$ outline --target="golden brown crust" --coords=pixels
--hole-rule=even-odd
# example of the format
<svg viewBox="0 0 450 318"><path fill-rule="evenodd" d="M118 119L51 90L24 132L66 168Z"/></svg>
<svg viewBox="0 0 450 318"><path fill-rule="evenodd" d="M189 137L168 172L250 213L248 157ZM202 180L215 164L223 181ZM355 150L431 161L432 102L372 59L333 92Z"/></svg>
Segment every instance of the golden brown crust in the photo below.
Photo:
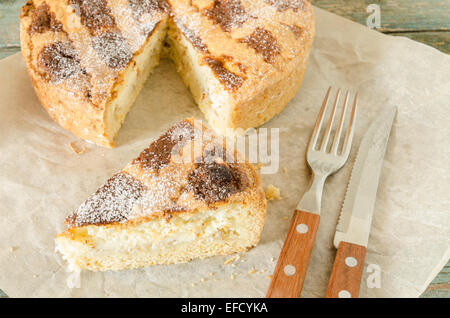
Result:
<svg viewBox="0 0 450 318"><path fill-rule="evenodd" d="M68 10L69 1L75 4L84 2L68 0L59 1L53 0L35 0L26 2L21 11L20 18L21 40L22 51L33 86L40 101L51 117L63 127L81 138L106 147L114 147L113 136L107 136L108 125L106 118L106 113L109 108L124 75L125 68L129 63L133 63L136 56L141 53L143 48L161 21L166 18L164 14L151 17L146 16L141 22L136 22L135 28L140 28L145 35L135 37L134 42L122 35L117 25L120 21L103 24L106 15L101 15L101 18L89 17L80 18L75 9L72 11ZM49 8L53 24L60 27L50 27L32 28L35 11L45 6ZM66 61L53 71L53 75L39 57L45 54L50 55L48 60L61 60L61 56L65 57ZM89 43L90 51L84 48L84 39L89 38L94 30L96 34ZM74 63L67 63L67 48L72 50ZM73 70L76 66L80 69L79 73ZM117 0L118 4L125 5ZM59 55L53 52L59 51ZM104 3L100 0L98 4Z"/></svg>
<svg viewBox="0 0 450 318"><path fill-rule="evenodd" d="M91 196L75 211L67 217L66 222L70 228L92 225L107 226L132 226L158 217L169 218L173 215L182 213L189 214L198 209L215 209L224 204L235 202L257 205L265 204L260 179L253 166L234 150L225 148L222 141L198 121L186 119L176 124L156 140L135 159L130 162L123 170L112 177Z"/></svg>
<svg viewBox="0 0 450 318"><path fill-rule="evenodd" d="M312 7L308 1L298 0L155 0L151 1L135 0L35 0L29 1L21 10L21 41L24 58L39 100L55 121L79 137L107 147L114 147L113 137L107 134L109 127L106 114L119 89L128 65L135 63L135 59L150 38L152 33L161 22L170 19L199 52L199 63L209 67L217 80L230 97L227 108L231 110L226 118L215 119L208 117L212 126L223 133L226 128L248 128L260 125L282 110L293 95L291 88L300 86L314 35L314 19ZM54 60L55 52L66 68L49 68L48 60ZM274 96L267 96L270 91ZM200 105L201 100L195 97Z"/></svg>

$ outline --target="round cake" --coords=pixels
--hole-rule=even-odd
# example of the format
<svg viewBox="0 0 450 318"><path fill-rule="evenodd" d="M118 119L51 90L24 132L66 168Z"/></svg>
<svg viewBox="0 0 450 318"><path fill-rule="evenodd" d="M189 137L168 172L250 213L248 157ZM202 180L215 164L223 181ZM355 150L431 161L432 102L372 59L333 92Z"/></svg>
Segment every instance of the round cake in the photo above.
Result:
<svg viewBox="0 0 450 318"><path fill-rule="evenodd" d="M312 7L307 0L32 0L25 4L20 13L22 53L34 87L40 102L54 120L80 138L108 147L114 147L114 139L147 78L162 57L172 58L178 72L211 126L222 135L259 126L280 112L295 94L302 81L314 35L314 19Z"/></svg>

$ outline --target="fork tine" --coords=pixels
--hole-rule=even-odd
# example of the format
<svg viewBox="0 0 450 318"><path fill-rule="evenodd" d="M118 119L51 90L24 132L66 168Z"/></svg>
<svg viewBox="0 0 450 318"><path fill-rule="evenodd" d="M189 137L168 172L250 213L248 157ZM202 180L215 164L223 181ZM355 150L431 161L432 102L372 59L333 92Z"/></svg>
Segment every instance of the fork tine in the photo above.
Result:
<svg viewBox="0 0 450 318"><path fill-rule="evenodd" d="M348 156L352 144L353 134L354 134L355 120L357 109L357 99L358 95L356 92L354 99L354 101L351 115L349 123L347 129L346 135L342 152L346 156Z"/></svg>
<svg viewBox="0 0 450 318"><path fill-rule="evenodd" d="M322 124L324 115L326 112L329 96L332 87L330 86L328 89L322 104L321 108L317 117L315 125L309 142L308 150L313 149L317 146L316 145L318 137Z"/></svg>
<svg viewBox="0 0 450 318"><path fill-rule="evenodd" d="M326 151L328 143L331 133L331 129L333 125L335 117L337 105L339 101L340 95L340 89L338 89L335 99L331 114L330 115L330 119L329 119L327 127L324 133L324 136L321 144L320 151Z"/></svg>
<svg viewBox="0 0 450 318"><path fill-rule="evenodd" d="M337 152L342 133L343 126L348 103L349 92L347 89L346 93L343 106L341 113L339 122L338 127L333 140L333 145L330 153L337 154Z"/></svg>

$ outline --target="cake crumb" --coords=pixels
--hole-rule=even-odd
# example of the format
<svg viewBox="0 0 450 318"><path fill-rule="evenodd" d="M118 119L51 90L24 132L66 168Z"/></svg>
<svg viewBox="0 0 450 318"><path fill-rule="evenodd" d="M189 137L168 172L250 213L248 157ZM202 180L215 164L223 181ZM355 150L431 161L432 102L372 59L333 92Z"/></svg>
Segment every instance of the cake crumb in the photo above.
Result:
<svg viewBox="0 0 450 318"><path fill-rule="evenodd" d="M200 279L201 282L205 282L205 279L203 278Z"/></svg>
<svg viewBox="0 0 450 318"><path fill-rule="evenodd" d="M284 221L285 220L288 220L288 216L283 216Z"/></svg>
<svg viewBox="0 0 450 318"><path fill-rule="evenodd" d="M285 166L283 169L284 174L285 172L286 174L288 170Z"/></svg>
<svg viewBox="0 0 450 318"><path fill-rule="evenodd" d="M231 264L232 267L236 267L236 264L232 263L234 264Z"/></svg>
<svg viewBox="0 0 450 318"><path fill-rule="evenodd" d="M232 275L231 273L230 278L232 281L235 277L235 275L233 274Z"/></svg>
<svg viewBox="0 0 450 318"><path fill-rule="evenodd" d="M267 275L266 278L268 279L272 279L273 276L271 275Z"/></svg>
<svg viewBox="0 0 450 318"><path fill-rule="evenodd" d="M37 278L39 276L35 274L34 273L33 278Z"/></svg>
<svg viewBox="0 0 450 318"><path fill-rule="evenodd" d="M240 257L240 255L236 255L224 261L224 265L227 265L239 259Z"/></svg>
<svg viewBox="0 0 450 318"><path fill-rule="evenodd" d="M280 200L281 198L280 193L280 189L271 184L269 184L266 189L265 194L267 200L271 201L277 199L275 200Z"/></svg>
<svg viewBox="0 0 450 318"><path fill-rule="evenodd" d="M70 142L69 145L73 152L77 154L78 155L80 155L86 152L86 148L84 145L82 149L79 149L79 147L75 146L74 142Z"/></svg>
<svg viewBox="0 0 450 318"><path fill-rule="evenodd" d="M210 276L214 276L214 272L210 272L209 275Z"/></svg>
<svg viewBox="0 0 450 318"><path fill-rule="evenodd" d="M273 256L271 259L271 262L274 262L275 260L275 258Z"/></svg>
<svg viewBox="0 0 450 318"><path fill-rule="evenodd" d="M191 285L193 288L196 284L195 283L191 283Z"/></svg>
<svg viewBox="0 0 450 318"><path fill-rule="evenodd" d="M257 163L255 168L258 170L260 170L264 165L261 163Z"/></svg>
<svg viewBox="0 0 450 318"><path fill-rule="evenodd" d="M12 246L9 248L9 251L12 252L10 253L15 252L16 248Z"/></svg>
<svg viewBox="0 0 450 318"><path fill-rule="evenodd" d="M254 274L256 270L253 268L249 270L248 273L250 274Z"/></svg>

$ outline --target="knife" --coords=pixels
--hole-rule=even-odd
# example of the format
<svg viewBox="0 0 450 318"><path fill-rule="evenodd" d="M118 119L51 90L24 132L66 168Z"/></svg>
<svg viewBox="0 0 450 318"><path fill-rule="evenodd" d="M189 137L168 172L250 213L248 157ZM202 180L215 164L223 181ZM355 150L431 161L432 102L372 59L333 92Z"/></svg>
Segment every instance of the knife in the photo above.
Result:
<svg viewBox="0 0 450 318"><path fill-rule="evenodd" d="M334 239L334 246L338 249L335 259L326 295L327 298L357 298L359 293L361 279L372 220L378 185L389 136L397 109L393 107L385 110L370 126L363 138L360 145L353 168L338 223Z"/></svg>

